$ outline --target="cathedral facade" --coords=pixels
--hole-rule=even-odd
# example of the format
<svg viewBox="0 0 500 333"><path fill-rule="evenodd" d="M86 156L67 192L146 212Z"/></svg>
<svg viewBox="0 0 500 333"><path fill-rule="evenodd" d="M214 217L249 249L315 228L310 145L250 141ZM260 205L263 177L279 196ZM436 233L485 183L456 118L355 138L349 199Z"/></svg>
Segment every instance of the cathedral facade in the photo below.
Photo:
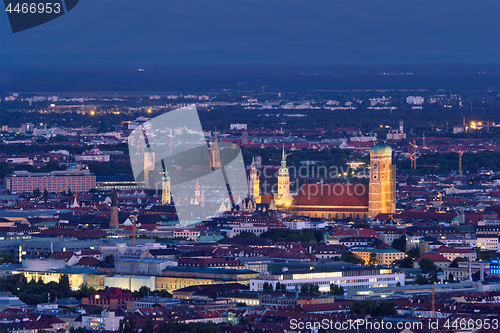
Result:
<svg viewBox="0 0 500 333"><path fill-rule="evenodd" d="M370 151L370 176L369 185L355 184L307 184L303 186L293 201L291 211L298 215L331 219L352 218L374 218L380 213L395 213L396 194L395 185L395 167L392 163L392 148L386 144L375 144Z"/></svg>
<svg viewBox="0 0 500 333"><path fill-rule="evenodd" d="M392 163L392 149L386 144L377 144L370 149L370 176L369 185L357 184L304 184L298 194L293 198L290 192L290 178L286 162L286 156L284 150L280 168L278 172L278 181L276 193L272 194L276 206L289 208L292 213L306 216L331 219L354 218L373 218L380 213L394 213L396 197L395 182L395 167ZM260 192L260 186L258 174L254 160L250 170L249 180L248 197L258 203L262 201L263 196Z"/></svg>

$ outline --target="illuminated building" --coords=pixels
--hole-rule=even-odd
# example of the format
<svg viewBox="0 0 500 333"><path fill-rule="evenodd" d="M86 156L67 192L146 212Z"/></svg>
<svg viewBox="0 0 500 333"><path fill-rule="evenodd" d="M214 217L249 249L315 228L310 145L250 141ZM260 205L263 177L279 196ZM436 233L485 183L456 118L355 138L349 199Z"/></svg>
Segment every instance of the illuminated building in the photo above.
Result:
<svg viewBox="0 0 500 333"><path fill-rule="evenodd" d="M63 275L67 275L68 277L71 290L79 290L81 285L87 283L87 275L95 273L97 269L81 267L65 267L65 264L63 260L54 260L50 259L38 260L27 260L23 260L23 268L11 272L14 274L22 274L26 278L28 283L32 280L37 281L41 280L45 283L54 282L58 283L60 279Z"/></svg>
<svg viewBox="0 0 500 333"><path fill-rule="evenodd" d="M350 251L359 258L365 261L365 264L369 264L371 253L376 253L376 265L389 265L394 261L403 259L405 257L405 253L398 251L394 249L380 249L368 248L366 249L359 249Z"/></svg>
<svg viewBox="0 0 500 333"><path fill-rule="evenodd" d="M288 271L272 274L270 278L252 279L250 282L250 290L257 291L263 291L264 282L270 284L276 289L276 284L285 285L287 291L295 291L297 287L299 291L302 284L312 284L319 285L319 292L328 292L330 289L330 284L341 286L345 289L366 287L367 288L374 288L391 286L395 286L399 283L404 286L405 280L405 276L401 273L393 273L391 268L358 267L351 267L347 269L342 268L325 271Z"/></svg>
<svg viewBox="0 0 500 333"><path fill-rule="evenodd" d="M466 258L470 261L474 261L477 257L477 253L474 251L470 249L455 248L451 248L444 246L442 246L435 250L435 251L440 254L445 258L451 261L452 261L458 257L465 258Z"/></svg>
<svg viewBox="0 0 500 333"><path fill-rule="evenodd" d="M392 149L386 144L373 146L370 151L370 172L368 217L373 218L380 213L395 213L395 166L392 165Z"/></svg>
<svg viewBox="0 0 500 333"><path fill-rule="evenodd" d="M237 282L246 285L250 285L250 280L258 277L260 273L244 269L207 268L193 267L168 267L162 272L162 276L156 276L156 290L166 290L171 293L174 290L195 285L205 285L226 283L233 282Z"/></svg>
<svg viewBox="0 0 500 333"><path fill-rule="evenodd" d="M153 152L145 152L144 155L144 174L145 188L150 188L154 185L151 183L150 176L150 172L152 172L155 168L155 153Z"/></svg>
<svg viewBox="0 0 500 333"><path fill-rule="evenodd" d="M132 293L122 292L122 289L112 288L101 292L93 293L88 297L82 297L82 305L97 305L102 308L107 310L111 310L126 309L128 301L138 300L140 298L134 297Z"/></svg>
<svg viewBox="0 0 500 333"><path fill-rule="evenodd" d="M119 329L120 321L123 321L124 317L122 316L115 316L115 311L104 311L98 316L90 316L88 315L82 316L82 327L89 330L98 331L118 331Z"/></svg>
<svg viewBox="0 0 500 333"><path fill-rule="evenodd" d="M80 171L76 165L70 165L65 171L53 171L49 173L31 173L27 171L14 171L14 173L4 178L6 189L14 193L32 192L37 189L43 192L45 189L49 192L59 192L71 190L73 193L80 192L86 192L96 187L96 177L86 169Z"/></svg>
<svg viewBox="0 0 500 333"><path fill-rule="evenodd" d="M283 150L281 164L278 172L277 181L277 191L273 194L268 195L260 193L260 182L257 167L258 163L253 159L248 180L248 198L255 204L268 204L270 210L276 210L275 206L289 207L293 199L290 193L290 178L289 171L286 164L286 156L284 148ZM250 207L254 207L256 205L249 205Z"/></svg>
<svg viewBox="0 0 500 333"><path fill-rule="evenodd" d="M169 176L167 171L165 169L165 173L162 179L162 205L169 204L171 204L171 180Z"/></svg>
<svg viewBox="0 0 500 333"><path fill-rule="evenodd" d="M255 159L253 158L251 167L250 171L249 182L249 194L248 192L249 197L253 199L257 202L259 203L260 201L260 182L258 173L255 162Z"/></svg>
<svg viewBox="0 0 500 333"><path fill-rule="evenodd" d="M214 141L209 144L211 144L210 149L210 163L212 168L221 168L222 164L221 163L220 156L220 152L218 144L217 133L216 129L215 131L214 137Z"/></svg>
<svg viewBox="0 0 500 333"><path fill-rule="evenodd" d="M490 265L490 274L498 276L500 275L500 260L496 259L492 259Z"/></svg>
<svg viewBox="0 0 500 333"><path fill-rule="evenodd" d="M291 207L291 212L298 215L331 219L354 218L373 218L380 213L395 213L395 168L392 164L392 150L387 144L377 144L370 149L370 180L369 185L355 184L307 184L303 185L297 196L293 200Z"/></svg>
<svg viewBox="0 0 500 333"><path fill-rule="evenodd" d="M276 204L279 206L288 206L292 202L292 198L290 194L290 178L288 169L286 165L286 159L285 150L283 149L281 164L281 166L278 172L278 194L275 198Z"/></svg>

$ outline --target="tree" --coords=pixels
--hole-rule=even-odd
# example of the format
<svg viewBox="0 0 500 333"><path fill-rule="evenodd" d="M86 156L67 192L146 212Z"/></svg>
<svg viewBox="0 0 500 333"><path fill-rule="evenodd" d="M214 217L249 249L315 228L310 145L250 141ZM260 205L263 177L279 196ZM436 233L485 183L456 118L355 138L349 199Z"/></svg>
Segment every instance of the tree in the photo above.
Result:
<svg viewBox="0 0 500 333"><path fill-rule="evenodd" d="M241 232L233 238L258 238L258 236L251 232L245 231L243 231Z"/></svg>
<svg viewBox="0 0 500 333"><path fill-rule="evenodd" d="M148 317L146 320L144 327L143 325L142 333L154 333L154 326L151 317Z"/></svg>
<svg viewBox="0 0 500 333"><path fill-rule="evenodd" d="M271 283L265 282L264 281L263 287L263 291L273 291L273 285Z"/></svg>
<svg viewBox="0 0 500 333"><path fill-rule="evenodd" d="M423 285L430 284L430 282L425 276L421 275L419 275L416 280L416 283L419 285Z"/></svg>
<svg viewBox="0 0 500 333"><path fill-rule="evenodd" d="M218 326L212 322L204 323L203 326L198 323L190 324L179 323L174 320L170 320L170 321L162 323L159 328L159 333L178 333L183 332L190 333L220 333L220 330ZM250 327L252 322L246 317L240 319L240 324ZM143 328L143 332L146 332L145 328Z"/></svg>
<svg viewBox="0 0 500 333"><path fill-rule="evenodd" d="M113 254L108 254L110 255L105 256L104 261L106 264L110 264L114 263L114 261L115 259Z"/></svg>
<svg viewBox="0 0 500 333"><path fill-rule="evenodd" d="M277 228L273 228L265 232L260 235L261 238L268 238L276 242L284 242L282 241L291 242L300 242L301 244L310 243L315 243L323 241L323 230L310 230L292 231L288 229Z"/></svg>
<svg viewBox="0 0 500 333"><path fill-rule="evenodd" d="M376 265L378 264L377 257L376 253L375 252L371 252L373 253L370 253L370 255L368 263L370 265Z"/></svg>
<svg viewBox="0 0 500 333"><path fill-rule="evenodd" d="M94 315L101 315L103 310L100 308L95 308L91 310L91 314Z"/></svg>
<svg viewBox="0 0 500 333"><path fill-rule="evenodd" d="M407 252L408 257L412 258L413 259L417 258L421 256L421 254L420 250L418 246L415 247L411 249Z"/></svg>
<svg viewBox="0 0 500 333"><path fill-rule="evenodd" d="M16 261L16 259L14 255L9 255L5 254L5 255L0 256L0 264L7 263L18 263L18 261Z"/></svg>
<svg viewBox="0 0 500 333"><path fill-rule="evenodd" d="M63 274L60 278L58 283L59 291L63 293L64 297L65 298L69 296L71 290L69 282L69 278L67 274Z"/></svg>
<svg viewBox="0 0 500 333"><path fill-rule="evenodd" d="M39 188L35 188L33 191L34 198L35 197L39 197L41 194L41 192Z"/></svg>
<svg viewBox="0 0 500 333"><path fill-rule="evenodd" d="M349 253L347 254L342 254L340 258L343 261L348 263L357 264L364 264L364 261L353 254Z"/></svg>
<svg viewBox="0 0 500 333"><path fill-rule="evenodd" d="M141 286L138 291L137 291L133 293L135 297L142 297L149 296L151 292L151 289L149 287L145 286Z"/></svg>
<svg viewBox="0 0 500 333"><path fill-rule="evenodd" d="M276 291L285 291L287 290L286 286L287 285L283 283L283 284L278 281L276 285Z"/></svg>
<svg viewBox="0 0 500 333"><path fill-rule="evenodd" d="M449 282L454 282L454 277L452 273L450 271L448 279Z"/></svg>
<svg viewBox="0 0 500 333"><path fill-rule="evenodd" d="M317 284L309 283L305 283L301 285L300 289L300 293L319 293L319 285Z"/></svg>
<svg viewBox="0 0 500 333"><path fill-rule="evenodd" d="M220 333L220 329L218 325L214 323L210 322L209 322L204 325L203 330L206 333Z"/></svg>
<svg viewBox="0 0 500 333"><path fill-rule="evenodd" d="M487 250L485 251L480 251L478 254L477 259L483 261L487 261L492 259L499 258L498 252L497 254L496 251L491 250Z"/></svg>
<svg viewBox="0 0 500 333"><path fill-rule="evenodd" d="M395 263L394 267L399 268L413 268L413 262L411 258L410 257L406 257L400 260L395 261Z"/></svg>
<svg viewBox="0 0 500 333"><path fill-rule="evenodd" d="M429 258L423 258L419 263L419 267L422 269L430 271L437 271L437 267L433 261Z"/></svg>
<svg viewBox="0 0 500 333"><path fill-rule="evenodd" d="M47 189L44 189L43 196L43 197L45 201L46 203L47 201L47 200L49 197L49 193Z"/></svg>
<svg viewBox="0 0 500 333"><path fill-rule="evenodd" d="M124 331L124 323L122 319L119 322L118 331L119 333L123 333Z"/></svg>
<svg viewBox="0 0 500 333"><path fill-rule="evenodd" d="M375 303L371 301L354 301L350 307L350 314L355 314L363 316L369 314L372 316L393 316L398 314L396 308L397 304L393 301L384 301Z"/></svg>
<svg viewBox="0 0 500 333"><path fill-rule="evenodd" d="M210 298L214 300L217 300L218 296L218 294L216 290L212 290L210 293Z"/></svg>
<svg viewBox="0 0 500 333"><path fill-rule="evenodd" d="M331 285L330 283L330 292L328 292L332 295L344 295L344 291L345 292L343 287L332 283Z"/></svg>
<svg viewBox="0 0 500 333"><path fill-rule="evenodd" d="M469 260L466 258L460 257L456 257L458 258L455 258L452 262L449 267L458 267L458 263L461 262L466 262Z"/></svg>
<svg viewBox="0 0 500 333"><path fill-rule="evenodd" d="M440 272L440 270L430 258L425 258L420 261L419 265L421 269L426 270L427 270L427 274L429 281L429 283L436 283L438 279L437 276L439 270Z"/></svg>
<svg viewBox="0 0 500 333"><path fill-rule="evenodd" d="M134 317L129 317L128 321L126 322L124 326L123 333L137 333L138 331L136 328L136 323Z"/></svg>
<svg viewBox="0 0 500 333"><path fill-rule="evenodd" d="M287 289L286 284L278 282L277 281L276 287L276 291L286 291Z"/></svg>
<svg viewBox="0 0 500 333"><path fill-rule="evenodd" d="M394 239L394 240L392 243L392 248L393 248L399 251L404 252L406 251L406 236L404 235L402 235L398 238Z"/></svg>

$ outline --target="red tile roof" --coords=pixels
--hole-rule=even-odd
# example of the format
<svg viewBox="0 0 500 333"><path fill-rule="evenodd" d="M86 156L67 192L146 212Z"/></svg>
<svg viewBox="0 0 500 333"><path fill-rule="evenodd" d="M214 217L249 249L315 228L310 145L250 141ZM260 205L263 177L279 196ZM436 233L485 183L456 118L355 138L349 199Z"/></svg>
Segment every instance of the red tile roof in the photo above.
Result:
<svg viewBox="0 0 500 333"><path fill-rule="evenodd" d="M319 206L362 207L368 207L369 186L360 184L305 184L293 201L292 206Z"/></svg>
<svg viewBox="0 0 500 333"><path fill-rule="evenodd" d="M449 262L451 261L447 259L442 256L441 254L432 252L428 252L415 260L415 262L419 262L424 259L427 258L431 259L434 262Z"/></svg>
<svg viewBox="0 0 500 333"><path fill-rule="evenodd" d="M435 250L435 251L439 253L474 253L474 251L470 249L455 248L451 248L444 246L442 246Z"/></svg>
<svg viewBox="0 0 500 333"><path fill-rule="evenodd" d="M334 236L348 236L357 237L355 236L362 237L374 237L379 238L380 236L378 233L371 229L366 229L360 228L358 229L340 229L336 231L333 235Z"/></svg>

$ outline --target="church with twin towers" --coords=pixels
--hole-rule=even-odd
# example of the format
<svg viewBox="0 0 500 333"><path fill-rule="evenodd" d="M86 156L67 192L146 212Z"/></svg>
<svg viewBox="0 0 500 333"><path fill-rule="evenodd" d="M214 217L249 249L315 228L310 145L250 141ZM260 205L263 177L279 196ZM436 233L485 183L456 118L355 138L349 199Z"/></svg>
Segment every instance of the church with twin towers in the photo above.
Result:
<svg viewBox="0 0 500 333"><path fill-rule="evenodd" d="M277 173L277 192L270 194L262 194L260 186L260 176L264 174L258 170L254 159L251 164L248 180L248 196L258 204L264 201L275 203L278 209L282 208L295 215L332 219L357 218L374 218L379 214L388 214L395 213L396 195L396 169L392 162L392 150L390 146L384 143L374 145L370 150L370 167L369 184L304 184L295 196L291 194L290 187L290 174L287 166L285 150L283 148L281 165Z"/></svg>

